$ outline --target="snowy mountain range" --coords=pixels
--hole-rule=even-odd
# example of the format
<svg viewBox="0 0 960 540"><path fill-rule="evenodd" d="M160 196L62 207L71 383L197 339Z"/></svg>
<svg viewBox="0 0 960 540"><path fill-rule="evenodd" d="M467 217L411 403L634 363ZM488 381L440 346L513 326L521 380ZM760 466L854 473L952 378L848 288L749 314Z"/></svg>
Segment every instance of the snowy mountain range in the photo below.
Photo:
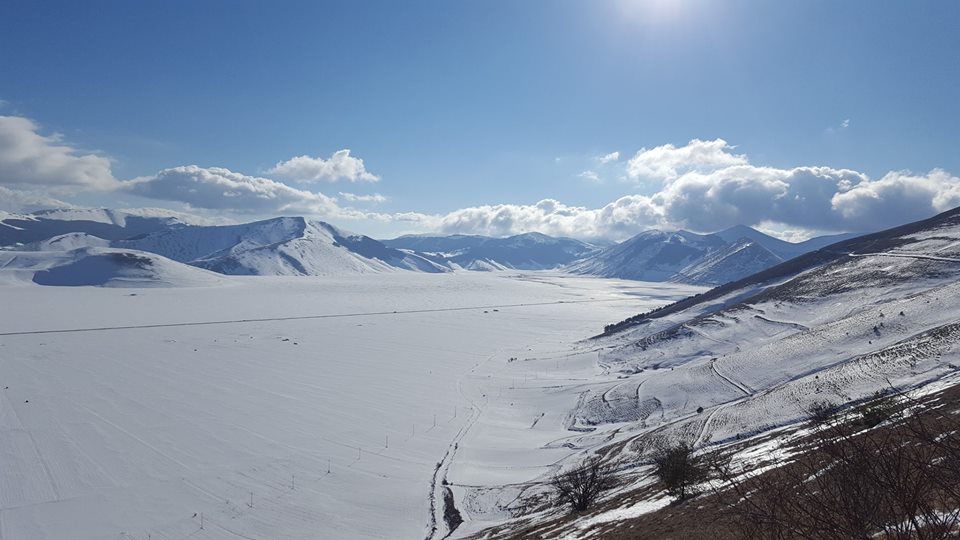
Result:
<svg viewBox="0 0 960 540"><path fill-rule="evenodd" d="M467 235L438 236L418 235L410 235L383 241L385 245L396 248L402 248L430 254L468 270L516 269L531 270L554 269L568 264L599 251L596 245L569 238L557 238L538 233L526 233L505 238L497 238Z"/></svg>
<svg viewBox="0 0 960 540"><path fill-rule="evenodd" d="M38 211L31 214L16 214L0 212L0 247L35 242L70 233L84 233L108 240L116 240L184 225L198 225L208 223L194 216L161 209L133 209L123 210L101 209L56 209Z"/></svg>
<svg viewBox="0 0 960 540"><path fill-rule="evenodd" d="M846 234L818 237L799 243L792 243L777 239L746 226L736 226L716 233L704 235L685 231L668 232L656 230L645 231L621 243L605 248L592 256L573 263L566 269L573 273L613 278L653 281L671 281L701 284L720 284L737 280L803 254L858 235Z"/></svg>
<svg viewBox="0 0 960 540"><path fill-rule="evenodd" d="M371 238L343 231L323 222L311 221L298 217L285 217L239 225L219 226L188 226L171 228L114 242L115 246L160 254L171 259L224 274L237 275L335 275L378 272L402 269L432 273L450 271L447 267L416 253L390 248Z"/></svg>
<svg viewBox="0 0 960 540"><path fill-rule="evenodd" d="M698 234L686 231L645 231L621 243L604 247L569 238L557 238L534 232L503 238L462 235L443 236L413 235L382 241L344 231L327 223L298 217L283 217L236 225L213 225L189 215L161 210L74 209L45 211L27 215L0 214L0 243L6 250L63 251L85 248L110 248L154 254L177 262L227 275L332 275L365 274L400 270L433 273L461 270L560 270L583 275L659 282L666 281L714 285L733 281L853 235L821 237L794 244L767 235L749 227L738 226L713 234Z"/></svg>

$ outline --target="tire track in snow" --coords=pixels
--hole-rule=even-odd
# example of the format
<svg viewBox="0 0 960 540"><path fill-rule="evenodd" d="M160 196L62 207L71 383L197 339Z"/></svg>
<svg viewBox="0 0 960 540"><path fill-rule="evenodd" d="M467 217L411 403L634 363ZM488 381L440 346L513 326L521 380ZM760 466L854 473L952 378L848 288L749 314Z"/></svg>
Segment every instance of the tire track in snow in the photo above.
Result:
<svg viewBox="0 0 960 540"><path fill-rule="evenodd" d="M179 466L186 472L190 472L191 468L187 465L134 434L128 430L111 421L88 407L81 404L77 403L77 407L86 411L91 415L98 419L105 424L113 428L149 449L155 453Z"/></svg>
<svg viewBox="0 0 960 540"><path fill-rule="evenodd" d="M30 441L39 462L48 480L56 501L63 500L54 476L45 457L41 453L40 448L30 429L26 428L23 423L17 410L7 396L3 394L8 406L13 413L18 423L26 434Z"/></svg>
<svg viewBox="0 0 960 540"><path fill-rule="evenodd" d="M10 336L89 332L198 326L240 324L267 322L276 322L373 316L429 313L514 308L535 307L568 304L603 303L614 302L628 302L632 299L625 298L621 299L565 300L558 301L493 305L405 310L330 314L261 318L235 319L166 323L62 329L0 332L0 336Z"/></svg>
<svg viewBox="0 0 960 540"><path fill-rule="evenodd" d="M471 403L471 416L454 437L437 466L431 479L429 497L430 508L429 531L425 540L434 540L441 531L441 523L444 534L440 538L448 538L454 531L448 529L445 518L445 509L444 487L449 488L442 482L438 483L438 478L444 481L451 462L457 451L460 442L482 415L483 407L467 395L463 388L463 376L457 382L458 392ZM474 372L483 365L502 353L502 349L498 349L495 353L476 364L467 372L466 376Z"/></svg>

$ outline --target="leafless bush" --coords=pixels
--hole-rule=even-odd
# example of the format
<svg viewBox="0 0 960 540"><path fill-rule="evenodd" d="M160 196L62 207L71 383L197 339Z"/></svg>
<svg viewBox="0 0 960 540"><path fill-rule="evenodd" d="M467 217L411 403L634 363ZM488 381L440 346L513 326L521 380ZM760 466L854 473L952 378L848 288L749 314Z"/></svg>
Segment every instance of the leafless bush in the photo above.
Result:
<svg viewBox="0 0 960 540"><path fill-rule="evenodd" d="M692 495L691 488L706 478L708 469L702 458L695 455L692 446L685 442L663 448L654 456L655 474L666 487L669 494L681 501Z"/></svg>
<svg viewBox="0 0 960 540"><path fill-rule="evenodd" d="M859 422L862 427L871 428L876 426L896 416L900 411L900 407L895 396L878 391L874 395L872 399L857 409L859 416Z"/></svg>
<svg viewBox="0 0 960 540"><path fill-rule="evenodd" d="M832 419L837 410L837 406L833 403L825 400L813 402L806 410L808 416L811 423L818 426L826 423Z"/></svg>
<svg viewBox="0 0 960 540"><path fill-rule="evenodd" d="M551 483L557 498L561 504L569 505L572 513L582 512L588 509L599 497L602 493L613 486L612 468L597 458L590 458L573 470L557 474L553 479Z"/></svg>

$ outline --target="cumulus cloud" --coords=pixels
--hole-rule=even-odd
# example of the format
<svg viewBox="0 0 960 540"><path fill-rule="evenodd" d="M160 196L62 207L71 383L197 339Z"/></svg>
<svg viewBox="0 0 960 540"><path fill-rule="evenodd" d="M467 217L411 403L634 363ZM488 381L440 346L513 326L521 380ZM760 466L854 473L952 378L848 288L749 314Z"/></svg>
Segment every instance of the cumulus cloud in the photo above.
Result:
<svg viewBox="0 0 960 540"><path fill-rule="evenodd" d="M118 183L112 175L110 161L104 157L89 153L84 153L64 142L59 135L40 135L38 126L30 119L17 116L0 116L0 184L12 185L35 189L40 187L59 192L65 192L81 190L107 190L115 188Z"/></svg>
<svg viewBox="0 0 960 540"><path fill-rule="evenodd" d="M738 224L759 225L800 237L810 232L872 231L924 218L960 205L960 178L940 169L924 174L892 171L877 181L858 171L825 167L797 167L787 169L752 165L745 155L736 154L724 140L694 141L683 147L668 145L638 152L627 166L628 171L642 169L646 172L635 175L660 179L659 190L650 195L628 195L600 208L569 206L550 198L533 205L489 205L457 210L435 220L436 227L445 232L505 235L533 231L586 238L600 237L621 239L650 228L685 228L700 232L713 232Z"/></svg>
<svg viewBox="0 0 960 540"><path fill-rule="evenodd" d="M316 182L320 181L333 182L343 179L352 182L378 182L380 178L366 170L363 160L359 158L351 156L349 149L342 149L332 154L330 158L326 159L304 155L295 157L289 160L280 162L266 172L269 174L273 174L301 182Z"/></svg>
<svg viewBox="0 0 960 540"><path fill-rule="evenodd" d="M602 165L618 161L620 157L619 151L614 151L614 152L598 157L597 161Z"/></svg>
<svg viewBox="0 0 960 540"><path fill-rule="evenodd" d="M218 167L205 168L194 165L164 169L154 176L135 179L124 183L122 188L129 193L149 198L186 203L189 207L259 214L296 213L316 215L339 216L345 213L337 204L335 199L319 193L296 189L280 182L265 178L249 176Z"/></svg>
<svg viewBox="0 0 960 540"><path fill-rule="evenodd" d="M532 231L559 236L571 236L585 238L609 237L620 238L628 236L662 222L658 210L647 196L631 195L619 199L598 209L570 206L552 199L546 199L532 205L500 204L461 209L440 217L435 222L438 229L446 233L466 233L502 236Z"/></svg>
<svg viewBox="0 0 960 540"><path fill-rule="evenodd" d="M798 226L843 229L848 225L832 206L833 195L869 181L865 175L851 170L822 167L804 167L785 169L740 165L706 173L687 173L669 184L653 197L670 221L701 231L712 231L738 224L752 224L768 221Z"/></svg>
<svg viewBox="0 0 960 540"><path fill-rule="evenodd" d="M890 172L877 181L864 182L836 194L831 198L831 206L843 224L862 229L867 228L876 223L889 226L921 219L960 206L960 177L954 176L941 169L936 169L924 175L917 175L907 172Z"/></svg>
<svg viewBox="0 0 960 540"><path fill-rule="evenodd" d="M360 195L347 192L339 192L339 195L345 200L351 202L380 203L384 202L388 199L379 193L375 193L366 195Z"/></svg>
<svg viewBox="0 0 960 540"><path fill-rule="evenodd" d="M642 148L627 163L626 173L628 178L635 181L650 180L671 181L689 172L707 172L726 167L747 164L746 156L731 153L732 147L723 139L708 141L693 139L686 146L677 147L670 143L650 149Z"/></svg>

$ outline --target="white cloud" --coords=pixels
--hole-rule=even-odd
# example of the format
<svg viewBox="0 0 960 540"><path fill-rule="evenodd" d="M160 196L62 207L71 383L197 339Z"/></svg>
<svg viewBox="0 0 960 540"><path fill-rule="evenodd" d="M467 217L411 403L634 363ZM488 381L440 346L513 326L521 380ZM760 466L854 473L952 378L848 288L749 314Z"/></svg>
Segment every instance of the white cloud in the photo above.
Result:
<svg viewBox="0 0 960 540"><path fill-rule="evenodd" d="M345 200L351 202L380 203L385 202L388 198L378 193L376 193L365 195L360 195L347 192L339 192L339 195Z"/></svg>
<svg viewBox="0 0 960 540"><path fill-rule="evenodd" d="M129 193L227 214L267 215L298 214L334 220L368 220L384 223L403 223L423 230L503 236L532 230L560 236L621 239L651 228L687 228L701 232L711 232L737 224L758 225L780 232L782 236L801 237L811 232L876 230L923 218L960 205L960 178L938 168L925 174L892 171L876 181L855 170L808 166L785 169L755 165L722 139L707 141L695 139L680 147L668 144L638 151L627 163L619 162L618 151L596 158L595 162L625 174L631 181L655 181L655 192L645 195L626 195L598 208L568 205L549 198L533 204L501 204L463 208L444 215L431 215L414 212L387 214L341 206L336 198L320 193L296 188L273 179L245 175L225 168L204 168L194 165L164 169L155 175L121 182L114 179L108 158L79 150L56 135L42 135L33 120L15 116L0 116L0 209L23 211L70 205L53 197L83 191ZM363 161L342 149L326 160L303 155L277 164L270 172L302 181L375 181L379 178L365 170ZM342 202L378 204L387 200L383 195L340 192ZM594 170L584 170L578 176L594 183L601 179Z"/></svg>
<svg viewBox="0 0 960 540"><path fill-rule="evenodd" d="M601 237L621 239L651 228L686 228L701 232L712 232L739 224L763 226L769 230L789 231L781 236L800 238L814 232L865 231L877 230L924 218L960 205L960 178L938 169L923 175L894 171L877 180L872 180L865 174L854 170L825 167L798 167L787 169L751 165L745 155L732 154L732 148L721 140L707 142L695 140L683 147L664 146L638 152L643 168L662 181L659 191L649 196L628 195L600 208L570 206L550 199L531 205L500 204L461 209L434 219L435 226L443 232L506 235L529 231L588 238Z"/></svg>
<svg viewBox="0 0 960 540"><path fill-rule="evenodd" d="M626 171L628 178L635 181L652 180L669 181L689 172L707 172L726 167L747 164L746 156L731 153L732 147L723 139L708 141L694 139L684 146L678 147L668 144L649 149L643 148L628 161Z"/></svg>
<svg viewBox="0 0 960 540"><path fill-rule="evenodd" d="M831 202L832 208L843 224L862 229L875 224L890 226L917 220L960 206L960 177L954 176L940 169L936 169L924 175L917 175L906 172L890 172L878 181L865 182L833 195Z"/></svg>
<svg viewBox="0 0 960 540"><path fill-rule="evenodd" d="M33 212L37 210L59 208L76 208L72 204L53 198L41 193L30 191L15 190L0 186L0 210L25 213Z"/></svg>
<svg viewBox="0 0 960 540"><path fill-rule="evenodd" d="M594 183L600 183L601 181L600 177L596 172L589 170L585 170L578 174L578 178L579 177L589 182Z"/></svg>
<svg viewBox="0 0 960 540"><path fill-rule="evenodd" d="M614 151L614 152L598 157L597 161L602 165L618 161L620 157L619 151Z"/></svg>
<svg viewBox="0 0 960 540"><path fill-rule="evenodd" d="M278 163L266 172L301 182L315 182L319 181L334 182L343 179L353 182L378 182L380 178L366 170L363 160L352 156L349 149L343 149L336 152L328 159L304 155L295 157L289 160Z"/></svg>
<svg viewBox="0 0 960 540"><path fill-rule="evenodd" d="M841 123L841 128L848 128L850 125L850 119L844 119Z"/></svg>
<svg viewBox="0 0 960 540"><path fill-rule="evenodd" d="M207 168L191 165L161 170L157 175L124 182L123 189L133 194L149 198L186 203L189 207L258 214L297 213L328 216L342 216L350 213L337 205L336 200L323 194L297 189L271 179L249 176L218 167Z"/></svg>
<svg viewBox="0 0 960 540"><path fill-rule="evenodd" d="M803 167L784 169L739 165L704 174L693 172L684 175L664 187L654 198L670 222L702 231L713 231L737 224L751 225L764 221L768 221L803 227L841 229L849 225L832 209L832 198L836 194L868 180L866 176L855 171L822 167Z"/></svg>
<svg viewBox="0 0 960 540"><path fill-rule="evenodd" d="M72 146L63 142L60 135L40 135L38 126L31 119L15 116L0 116L0 184L19 186L30 189L43 188L59 192L66 192L82 190L107 190L115 188L117 183L112 174L110 161L104 157L88 153L84 154Z"/></svg>
<svg viewBox="0 0 960 540"><path fill-rule="evenodd" d="M434 222L437 228L444 233L466 233L502 236L532 231L559 236L572 236L586 238L606 237L623 238L660 223L658 211L647 196L632 195L621 198L599 209L569 206L552 199L545 199L533 205L518 205L508 204L483 206L458 210L441 217Z"/></svg>

